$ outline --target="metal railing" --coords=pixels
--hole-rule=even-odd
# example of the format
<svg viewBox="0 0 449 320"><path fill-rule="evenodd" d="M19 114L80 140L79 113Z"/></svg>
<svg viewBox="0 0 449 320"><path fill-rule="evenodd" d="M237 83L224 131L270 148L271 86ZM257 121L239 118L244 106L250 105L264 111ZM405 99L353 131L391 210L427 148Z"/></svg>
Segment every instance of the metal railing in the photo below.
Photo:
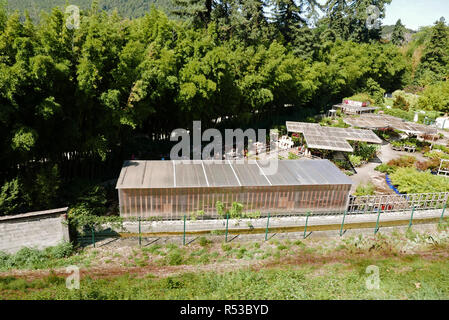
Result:
<svg viewBox="0 0 449 320"><path fill-rule="evenodd" d="M414 208L416 210L423 210L442 209L447 204L449 197L449 192L444 193L433 193L411 194L402 195L396 194L383 195L350 197L348 208L348 214L357 214L385 212L393 212L408 211Z"/></svg>

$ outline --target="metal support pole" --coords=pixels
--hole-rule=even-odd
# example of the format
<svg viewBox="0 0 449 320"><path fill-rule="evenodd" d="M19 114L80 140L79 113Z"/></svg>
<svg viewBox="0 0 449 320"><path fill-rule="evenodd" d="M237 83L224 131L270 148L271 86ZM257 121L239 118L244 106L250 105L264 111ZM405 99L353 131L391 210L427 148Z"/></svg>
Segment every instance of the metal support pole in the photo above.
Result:
<svg viewBox="0 0 449 320"><path fill-rule="evenodd" d="M138 220L139 236L139 245L141 248L141 217L139 217Z"/></svg>
<svg viewBox="0 0 449 320"><path fill-rule="evenodd" d="M268 213L267 222L266 230L265 235L265 241L267 241L268 235L269 223L270 217L270 213Z"/></svg>
<svg viewBox="0 0 449 320"><path fill-rule="evenodd" d="M439 221L440 225L443 221L444 217L444 215L447 205L447 203L446 203L443 208L443 209L440 219L440 223Z"/></svg>
<svg viewBox="0 0 449 320"><path fill-rule="evenodd" d="M184 222L183 237L183 244L185 247L186 240L185 242L186 234L186 215L184 215Z"/></svg>
<svg viewBox="0 0 449 320"><path fill-rule="evenodd" d="M412 226L413 222L413 217L415 209L415 207L413 206L411 214L410 222L409 223L409 227L407 228L410 228Z"/></svg>
<svg viewBox="0 0 449 320"><path fill-rule="evenodd" d="M376 226L374 231L374 235L375 233L376 235L379 230L379 223L381 211L380 210L377 218Z"/></svg>
<svg viewBox="0 0 449 320"><path fill-rule="evenodd" d="M303 238L306 239L307 235L306 237L307 231L308 220L309 218L310 212L311 211L307 212L306 222L305 225L304 234Z"/></svg>
<svg viewBox="0 0 449 320"><path fill-rule="evenodd" d="M343 230L344 226L345 218L347 212L345 209L344 214L341 226L340 232L340 236L344 235L343 234Z"/></svg>
<svg viewBox="0 0 449 320"><path fill-rule="evenodd" d="M226 216L226 224L225 239L226 244L228 240L228 225L229 217L229 213L227 213Z"/></svg>

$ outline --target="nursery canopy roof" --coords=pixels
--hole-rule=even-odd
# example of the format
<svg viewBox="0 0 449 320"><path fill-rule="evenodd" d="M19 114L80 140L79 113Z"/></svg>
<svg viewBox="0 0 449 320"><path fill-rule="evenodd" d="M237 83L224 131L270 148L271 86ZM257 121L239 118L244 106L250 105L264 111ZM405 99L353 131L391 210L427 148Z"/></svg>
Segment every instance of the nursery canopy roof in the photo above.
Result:
<svg viewBox="0 0 449 320"><path fill-rule="evenodd" d="M327 160L271 160L267 161L249 160L245 161L199 160L178 160L174 161L126 161L123 166L117 184L117 189L164 188L218 187L242 187L275 186L324 185L345 185L352 184L352 181L333 164Z"/></svg>
<svg viewBox="0 0 449 320"><path fill-rule="evenodd" d="M334 105L334 108L339 108L343 110L343 111L347 111L346 110L352 113L356 113L358 114L368 112L373 112L379 108L377 107L366 107L354 105L346 104L342 103L340 104Z"/></svg>
<svg viewBox="0 0 449 320"><path fill-rule="evenodd" d="M421 134L436 135L438 131L434 128L425 125L407 121L393 116L382 114L365 114L355 117L349 117L344 119L344 122L350 125L359 127L363 128L374 129L378 129L389 128L398 130L404 132L408 134L413 134L417 135Z"/></svg>
<svg viewBox="0 0 449 320"><path fill-rule="evenodd" d="M286 124L288 132L301 133L303 134L308 147L312 149L331 150L335 151L352 152L354 151L352 147L347 141L356 141L381 144L382 140L370 130L344 128L324 127L318 124L297 122L287 122Z"/></svg>

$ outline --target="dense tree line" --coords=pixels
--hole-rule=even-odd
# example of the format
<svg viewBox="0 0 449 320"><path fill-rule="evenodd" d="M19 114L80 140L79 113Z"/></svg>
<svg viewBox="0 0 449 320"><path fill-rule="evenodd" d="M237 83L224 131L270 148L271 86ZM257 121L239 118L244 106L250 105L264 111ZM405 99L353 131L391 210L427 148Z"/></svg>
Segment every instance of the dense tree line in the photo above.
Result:
<svg viewBox="0 0 449 320"><path fill-rule="evenodd" d="M395 44L380 42L380 30L366 29L366 7L374 1L330 1L322 8L327 14L319 20L314 12L320 8L316 1L277 0L270 3L260 0L176 0L174 13L182 19L170 19L161 11L151 10L143 17L131 20L122 18L117 12L109 14L95 6L82 12L81 27L70 31L66 26L66 15L57 7L35 24L27 14L23 19L20 13L6 14L5 10L0 10L0 163L2 170L44 160L49 164L45 170L34 172L24 178L20 176L3 178L0 194L0 212L12 211L17 212L56 205L58 198L58 167L52 166L65 152L93 152L104 159L115 150L129 144L135 136L144 135L154 140L167 137L174 128L190 127L193 120L202 120L204 128L217 126L218 119L252 119L257 114L268 114L283 110L289 104L292 111L313 107L317 113L327 106L355 93L366 92L380 102L384 92L402 88L410 81L412 72L408 59ZM388 0L375 1L383 11ZM269 15L266 11L268 6L274 8ZM41 181L27 188L27 183ZM22 199L22 205L17 205L17 199Z"/></svg>
<svg viewBox="0 0 449 320"><path fill-rule="evenodd" d="M159 9L169 13L173 7L170 0L96 0L98 8L106 11L110 13L116 10L125 17L133 18L142 17L154 6ZM11 12L17 11L21 13L28 12L33 21L37 21L40 20L42 10L43 11L49 13L53 8L58 7L62 9L68 4L76 5L82 10L89 10L92 5L92 0L72 0L70 1L64 0L1 0L6 2L8 11Z"/></svg>

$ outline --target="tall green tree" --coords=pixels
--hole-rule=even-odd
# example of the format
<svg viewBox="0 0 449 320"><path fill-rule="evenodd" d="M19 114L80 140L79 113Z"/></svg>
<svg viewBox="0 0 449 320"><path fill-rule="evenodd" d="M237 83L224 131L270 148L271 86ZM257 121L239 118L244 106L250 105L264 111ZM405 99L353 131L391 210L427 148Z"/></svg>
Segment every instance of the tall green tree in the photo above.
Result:
<svg viewBox="0 0 449 320"><path fill-rule="evenodd" d="M449 79L449 29L445 22L444 18L442 18L436 22L432 29L431 37L426 44L426 47L416 73L416 77L421 84L426 84Z"/></svg>
<svg viewBox="0 0 449 320"><path fill-rule="evenodd" d="M172 11L172 13L192 23L196 26L206 26L211 20L212 12L215 4L213 0L172 0L175 7Z"/></svg>
<svg viewBox="0 0 449 320"><path fill-rule="evenodd" d="M272 18L274 24L287 43L294 41L300 28L306 26L313 17L319 7L320 9L321 7L317 0L273 0L272 4L274 8L273 19Z"/></svg>
<svg viewBox="0 0 449 320"><path fill-rule="evenodd" d="M267 6L264 0L221 0L217 2L214 10L212 19L217 23L220 33L224 34L226 39L228 39L232 37L240 39L247 44L254 44L264 42L268 42L273 32L271 30L264 12Z"/></svg>
<svg viewBox="0 0 449 320"><path fill-rule="evenodd" d="M404 43L405 39L405 34L406 30L404 25L402 23L400 18L395 25L395 27L394 27L391 40L393 44L400 46Z"/></svg>
<svg viewBox="0 0 449 320"><path fill-rule="evenodd" d="M327 1L324 7L325 9L326 18L329 28L334 32L336 36L342 39L349 39L350 17L350 5L347 0L327 0Z"/></svg>
<svg viewBox="0 0 449 320"><path fill-rule="evenodd" d="M328 0L324 6L326 14L325 19L332 30L343 40L350 40L361 43L376 41L381 40L381 31L380 24L377 25L380 20L385 17L385 13L386 5L390 4L392 0Z"/></svg>

